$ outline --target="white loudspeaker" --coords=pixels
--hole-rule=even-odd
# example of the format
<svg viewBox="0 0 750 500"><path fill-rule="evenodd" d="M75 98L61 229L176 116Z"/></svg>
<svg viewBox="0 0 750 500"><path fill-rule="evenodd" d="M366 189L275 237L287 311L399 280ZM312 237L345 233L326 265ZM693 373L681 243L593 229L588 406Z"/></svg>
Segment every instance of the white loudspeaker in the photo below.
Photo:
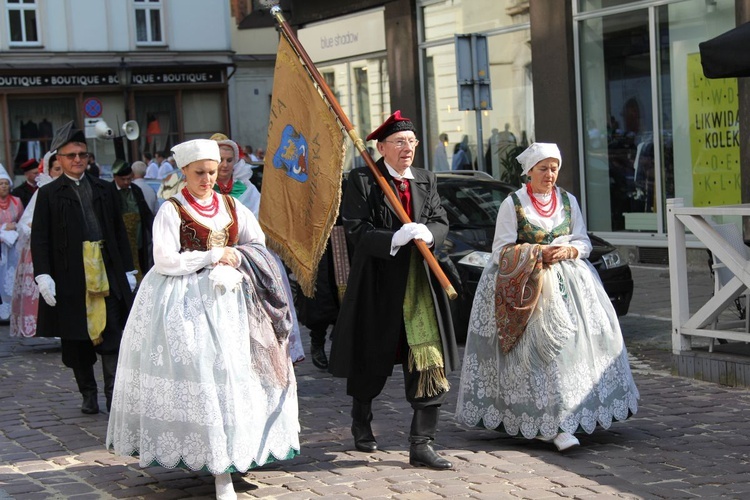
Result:
<svg viewBox="0 0 750 500"><path fill-rule="evenodd" d="M96 137L100 139L111 139L114 137L114 133L112 129L108 127L107 123L103 120L99 120L94 127Z"/></svg>
<svg viewBox="0 0 750 500"><path fill-rule="evenodd" d="M134 120L130 120L125 122L122 126L122 130L128 140L135 140L139 137L140 131L138 123Z"/></svg>

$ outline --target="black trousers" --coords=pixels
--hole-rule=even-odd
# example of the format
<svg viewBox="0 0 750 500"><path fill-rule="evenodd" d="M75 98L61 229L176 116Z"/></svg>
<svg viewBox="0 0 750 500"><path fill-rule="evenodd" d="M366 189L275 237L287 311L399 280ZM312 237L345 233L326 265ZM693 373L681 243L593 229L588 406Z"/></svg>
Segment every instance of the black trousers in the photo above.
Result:
<svg viewBox="0 0 750 500"><path fill-rule="evenodd" d="M109 295L105 300L107 318L105 328L102 334L103 342L95 347L90 340L61 340L62 360L64 365L73 369L90 367L97 362L97 354L107 355L118 354L125 321L121 301Z"/></svg>
<svg viewBox="0 0 750 500"><path fill-rule="evenodd" d="M438 406L444 403L447 397L447 391L441 393L435 396L429 397L417 398L416 394L418 386L419 374L416 370L410 372L408 367L409 351L404 335L401 343L402 357L402 369L404 376L405 395L407 400L415 410L422 409L432 406ZM360 401L365 402L371 401L381 393L387 381L388 376L376 376L358 371L347 379L347 394Z"/></svg>

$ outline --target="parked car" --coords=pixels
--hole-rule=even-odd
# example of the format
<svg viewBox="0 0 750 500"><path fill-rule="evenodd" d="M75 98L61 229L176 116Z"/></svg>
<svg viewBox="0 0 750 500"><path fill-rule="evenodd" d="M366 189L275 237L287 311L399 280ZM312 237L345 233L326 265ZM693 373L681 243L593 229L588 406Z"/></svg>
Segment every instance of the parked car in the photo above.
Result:
<svg viewBox="0 0 750 500"><path fill-rule="evenodd" d="M477 285L484 268L490 259L497 215L501 203L510 194L518 189L513 185L498 181L483 172L471 171L455 171L437 174L438 190L449 221L449 233L442 247L437 250L436 255L443 269L459 295L451 304L455 332L459 342L465 342L470 313ZM612 245L592 233L588 233L593 247L589 260L597 271L619 317L627 314L633 291L633 281L629 266Z"/></svg>

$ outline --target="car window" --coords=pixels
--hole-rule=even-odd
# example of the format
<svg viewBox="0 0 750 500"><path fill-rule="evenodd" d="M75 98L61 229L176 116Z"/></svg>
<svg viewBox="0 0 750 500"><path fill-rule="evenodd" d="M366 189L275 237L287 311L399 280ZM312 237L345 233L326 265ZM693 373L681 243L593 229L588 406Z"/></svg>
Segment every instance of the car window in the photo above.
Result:
<svg viewBox="0 0 750 500"><path fill-rule="evenodd" d="M476 182L474 183L442 183L437 186L440 194L442 204L448 214L449 224L454 225L494 225L501 202L508 196L509 191L501 186L486 182Z"/></svg>

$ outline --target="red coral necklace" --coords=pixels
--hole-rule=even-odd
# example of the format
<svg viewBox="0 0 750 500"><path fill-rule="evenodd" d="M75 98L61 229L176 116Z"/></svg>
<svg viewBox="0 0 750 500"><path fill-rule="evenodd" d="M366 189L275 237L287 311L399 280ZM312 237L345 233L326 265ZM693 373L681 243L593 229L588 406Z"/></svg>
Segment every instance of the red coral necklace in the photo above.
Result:
<svg viewBox="0 0 750 500"><path fill-rule="evenodd" d="M527 183L527 192L531 201L532 205L539 215L543 217L550 217L555 211L557 207L557 197L554 188L553 189L550 200L546 202L542 202L537 199L534 195L531 185L531 183Z"/></svg>
<svg viewBox="0 0 750 500"><path fill-rule="evenodd" d="M230 194L233 188L233 178L230 178L228 183L227 184L223 184L217 180L216 183L218 186L221 193L226 195Z"/></svg>
<svg viewBox="0 0 750 500"><path fill-rule="evenodd" d="M208 218L215 216L218 212L219 208L219 198L217 194L212 191L212 200L210 204L203 206L193 197L186 187L181 190L181 192L192 208L199 214Z"/></svg>

